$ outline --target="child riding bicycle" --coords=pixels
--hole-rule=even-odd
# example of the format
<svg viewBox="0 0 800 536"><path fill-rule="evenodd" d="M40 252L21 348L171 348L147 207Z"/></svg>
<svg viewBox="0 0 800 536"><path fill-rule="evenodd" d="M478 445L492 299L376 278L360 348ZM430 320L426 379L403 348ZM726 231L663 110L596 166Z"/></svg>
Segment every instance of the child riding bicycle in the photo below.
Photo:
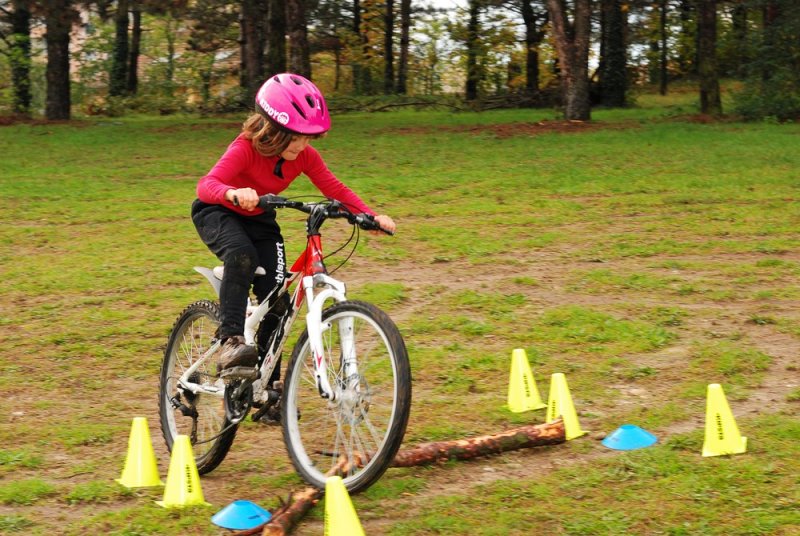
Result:
<svg viewBox="0 0 800 536"><path fill-rule="evenodd" d="M395 232L395 222L388 215L377 215L351 190L336 178L310 142L325 135L330 128L331 121L324 97L315 84L300 75L285 73L270 77L261 87L255 97L256 112L245 121L241 132L210 171L197 184L197 199L192 203L191 217L200 237L206 245L224 264L220 296L221 320L217 335L223 344L219 361L221 371L238 367L255 367L258 361L258 347L246 344L243 334L247 302L251 286L259 302L267 298L275 287L281 285L286 275L284 242L274 209L258 209L259 195L282 193L302 172L326 196L342 203L351 211L371 214L384 231ZM276 327L278 318L270 314L262 322L257 335L257 346L263 347ZM269 381L270 385L281 377L278 362ZM267 275L256 277L257 267L263 267ZM290 306L277 304L279 310Z"/></svg>

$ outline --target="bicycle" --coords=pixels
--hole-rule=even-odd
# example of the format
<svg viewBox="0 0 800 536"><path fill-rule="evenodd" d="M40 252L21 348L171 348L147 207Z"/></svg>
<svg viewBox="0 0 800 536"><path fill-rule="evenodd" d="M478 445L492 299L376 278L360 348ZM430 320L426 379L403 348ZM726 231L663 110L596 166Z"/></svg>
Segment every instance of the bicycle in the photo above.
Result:
<svg viewBox="0 0 800 536"><path fill-rule="evenodd" d="M349 243L359 230L382 230L370 215L352 213L336 200L308 203L272 195L261 196L259 208L292 208L306 213L307 246L288 271L287 279L259 304L249 298L244 336L247 344L254 344L259 325L269 313L278 317L278 327L259 355L258 366L226 377L215 372L221 343L216 337L220 311L217 302L202 299L189 305L179 315L168 338L160 374L159 410L162 433L170 451L177 434L189 435L199 474L206 474L221 464L231 447L239 425L253 408L252 420L279 418L285 447L296 471L310 485L323 489L327 477L338 471L351 494L363 490L375 482L391 464L404 436L411 404L411 372L403 337L390 317L370 303L347 300L345 284L331 276L325 266L320 229L326 219L343 218L354 227ZM267 385L303 303L307 307L306 326L295 344L282 382ZM222 269L194 268L209 280L219 297Z"/></svg>

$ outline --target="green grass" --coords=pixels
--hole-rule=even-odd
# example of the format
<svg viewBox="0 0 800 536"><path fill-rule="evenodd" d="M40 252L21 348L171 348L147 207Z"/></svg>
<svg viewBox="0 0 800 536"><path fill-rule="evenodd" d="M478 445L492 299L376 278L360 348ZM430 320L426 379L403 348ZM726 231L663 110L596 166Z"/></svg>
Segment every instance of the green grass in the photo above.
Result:
<svg viewBox="0 0 800 536"><path fill-rule="evenodd" d="M32 468L36 468L40 466L42 462L42 458L39 456L27 451L18 451L0 450L0 467L4 467L10 469L17 467Z"/></svg>
<svg viewBox="0 0 800 536"><path fill-rule="evenodd" d="M0 484L0 504L11 505L31 505L47 497L57 493L57 488L53 485L40 479L27 479L8 482Z"/></svg>
<svg viewBox="0 0 800 536"><path fill-rule="evenodd" d="M589 436L546 450L548 463L533 452L426 468L392 470L354 502L368 533L407 534L795 534L800 528L797 511L796 415L800 393L784 381L800 369L800 314L797 309L800 235L798 124L691 123L693 95L639 96L635 109L595 111L593 127L577 132L527 132L524 125L557 119L550 110L501 110L481 113L401 112L339 116L329 137L315 142L333 171L378 211L389 214L399 223L395 238L362 235L356 254L338 271L351 297L376 303L395 319L409 347L415 394L405 445L480 435L544 419L541 413L512 414L505 408L511 351L524 348L544 398L551 373L565 373L584 429L603 434L628 421L655 431L659 445L643 451L611 454ZM0 533L216 534L208 516L243 495L272 508L301 485L283 449L279 430L245 422L226 462L202 480L211 507L175 512L155 507L159 490L127 492L113 482L122 469L131 417L148 417L163 477L169 460L158 431L157 378L166 337L178 313L191 301L210 298L212 291L191 267L217 263L199 240L187 215L197 183L235 135L241 118L135 117L0 127L0 205L6 224L0 228L0 337L7 350L0 355L0 385L8 401L0 411ZM710 383L721 383L749 441L746 455L714 459L701 458L705 388ZM302 216L285 210L280 216L290 257L304 244ZM327 251L346 241L350 230L333 222L324 229ZM300 178L286 194L314 195L311 183ZM306 522L313 528L322 519L319 506ZM328 260L332 268L346 258L345 251Z"/></svg>
<svg viewBox="0 0 800 536"><path fill-rule="evenodd" d="M0 515L0 530L4 531L4 533L25 533L28 529L34 525L34 523L28 519L22 516L12 515Z"/></svg>
<svg viewBox="0 0 800 536"><path fill-rule="evenodd" d="M113 482L99 481L92 481L76 485L65 497L66 502L70 504L107 503L127 497L133 496L133 492Z"/></svg>
<svg viewBox="0 0 800 536"><path fill-rule="evenodd" d="M745 457L703 459L696 455L697 435L677 437L665 444L592 462L591 467L584 465L559 470L532 480L503 480L483 486L468 494L455 494L435 499L414 516L395 525L389 534L433 533L524 534L547 527L550 533L607 535L624 534L697 534L736 535L790 533L800 522L800 514L794 506L799 498L792 471L797 465L791 438L800 431L796 420L785 416L770 416L746 423L766 435ZM485 523L488 511L493 523ZM766 463L759 457L767 455L770 461Z"/></svg>

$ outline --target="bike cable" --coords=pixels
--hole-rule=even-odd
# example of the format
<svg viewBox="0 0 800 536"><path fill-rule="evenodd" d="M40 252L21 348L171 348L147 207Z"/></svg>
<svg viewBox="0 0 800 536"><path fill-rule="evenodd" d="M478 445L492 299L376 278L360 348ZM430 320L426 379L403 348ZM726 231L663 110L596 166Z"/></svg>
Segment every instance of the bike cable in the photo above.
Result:
<svg viewBox="0 0 800 536"><path fill-rule="evenodd" d="M332 274L347 263L354 253L359 242L360 234L358 227L354 225L351 235L341 246L328 255L326 255L326 258L330 258L346 248L351 243L355 236L355 243L345 258L335 267L329 270L329 274Z"/></svg>

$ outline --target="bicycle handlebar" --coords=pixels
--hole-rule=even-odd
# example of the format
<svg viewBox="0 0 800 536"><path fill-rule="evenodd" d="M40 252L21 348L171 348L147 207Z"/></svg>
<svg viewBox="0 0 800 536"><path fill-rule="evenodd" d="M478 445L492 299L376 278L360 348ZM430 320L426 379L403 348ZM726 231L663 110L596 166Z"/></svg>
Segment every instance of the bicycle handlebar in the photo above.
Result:
<svg viewBox="0 0 800 536"><path fill-rule="evenodd" d="M330 199L322 202L308 203L291 200L284 197L271 194L267 194L259 197L258 207L263 209L274 208L290 208L298 210L307 214L317 213L325 219L330 218L345 218L350 224L355 225L362 229L370 231L380 231L392 236L393 232L385 230L377 223L372 215L365 213L353 213L344 205L338 201ZM238 204L236 198L234 197L235 204Z"/></svg>

